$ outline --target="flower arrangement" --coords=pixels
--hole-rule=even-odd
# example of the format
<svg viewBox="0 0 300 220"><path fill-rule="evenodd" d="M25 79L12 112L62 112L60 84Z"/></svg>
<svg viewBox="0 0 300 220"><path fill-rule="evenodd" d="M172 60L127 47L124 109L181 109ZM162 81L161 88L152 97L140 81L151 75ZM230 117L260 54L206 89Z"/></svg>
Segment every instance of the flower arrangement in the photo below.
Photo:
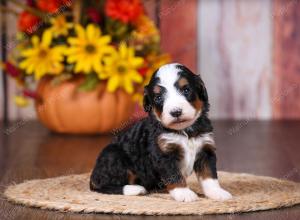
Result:
<svg viewBox="0 0 300 220"><path fill-rule="evenodd" d="M9 55L8 60L1 65L11 77L15 79L19 87L19 91L15 98L16 105L27 106L29 98L36 98L35 85L41 78L51 76L53 83L60 83L81 75L84 79L77 90L92 91L101 82L105 82L107 92L113 93L120 89L131 95L133 99L140 100L142 86L147 83L154 70L169 61L169 55L161 53L159 32L155 25L146 14L141 1L137 0L48 0L28 0L22 4L17 0L9 1L24 10L20 13L11 8L6 8L6 12L14 12L18 17L18 24L17 45Z"/></svg>

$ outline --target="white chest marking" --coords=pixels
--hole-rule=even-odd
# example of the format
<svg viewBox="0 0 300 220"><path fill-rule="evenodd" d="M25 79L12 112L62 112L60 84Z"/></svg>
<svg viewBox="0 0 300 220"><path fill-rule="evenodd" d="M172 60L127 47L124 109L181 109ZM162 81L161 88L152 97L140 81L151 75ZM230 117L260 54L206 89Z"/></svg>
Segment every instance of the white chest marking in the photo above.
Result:
<svg viewBox="0 0 300 220"><path fill-rule="evenodd" d="M197 153L201 151L202 147L206 144L215 145L212 133L207 133L197 137L193 138L189 138L186 136L178 134L171 133L167 133L166 134L162 134L159 138L164 140L165 145L166 144L177 144L181 146L184 151L184 157L180 165L181 171L183 176L186 177L190 176L192 174L194 165L196 159Z"/></svg>

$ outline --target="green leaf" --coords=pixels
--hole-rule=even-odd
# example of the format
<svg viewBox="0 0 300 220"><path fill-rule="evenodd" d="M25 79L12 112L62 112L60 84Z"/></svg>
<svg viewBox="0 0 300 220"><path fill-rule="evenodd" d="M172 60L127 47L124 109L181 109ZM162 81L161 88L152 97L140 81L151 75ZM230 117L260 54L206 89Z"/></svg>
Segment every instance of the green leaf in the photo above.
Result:
<svg viewBox="0 0 300 220"><path fill-rule="evenodd" d="M132 28L131 29L130 25L120 22L120 21L108 18L106 20L105 32L109 35L112 36L113 40L114 41L118 42L125 39L129 36L130 33Z"/></svg>
<svg viewBox="0 0 300 220"><path fill-rule="evenodd" d="M97 75L93 73L94 74L90 74L86 75L84 82L81 84L80 85L78 88L79 91L85 91L85 92L94 90L99 82L99 79Z"/></svg>
<svg viewBox="0 0 300 220"><path fill-rule="evenodd" d="M52 79L51 84L55 86L56 86L63 82L72 78L72 74L68 73L64 73L62 74L57 76Z"/></svg>

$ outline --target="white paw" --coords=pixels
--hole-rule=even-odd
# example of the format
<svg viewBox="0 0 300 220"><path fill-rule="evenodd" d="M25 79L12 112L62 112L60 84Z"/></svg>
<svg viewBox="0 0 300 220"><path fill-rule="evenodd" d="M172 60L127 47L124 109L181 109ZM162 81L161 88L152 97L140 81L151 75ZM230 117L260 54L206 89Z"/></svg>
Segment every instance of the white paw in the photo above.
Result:
<svg viewBox="0 0 300 220"><path fill-rule="evenodd" d="M169 192L172 197L177 201L182 202L192 202L198 200L198 198L197 194L193 192L193 191L188 188L175 188Z"/></svg>
<svg viewBox="0 0 300 220"><path fill-rule="evenodd" d="M123 188L123 194L126 195L130 196L143 195L147 193L146 189L142 186L138 185L125 185Z"/></svg>
<svg viewBox="0 0 300 220"><path fill-rule="evenodd" d="M232 198L232 195L228 192L225 190L221 188L213 188L204 193L206 194L205 195L209 198L215 200L224 201Z"/></svg>
<svg viewBox="0 0 300 220"><path fill-rule="evenodd" d="M228 192L220 187L218 180L211 179L207 179L202 181L202 185L205 196L206 196L211 199L215 200L224 201L232 198L232 195Z"/></svg>

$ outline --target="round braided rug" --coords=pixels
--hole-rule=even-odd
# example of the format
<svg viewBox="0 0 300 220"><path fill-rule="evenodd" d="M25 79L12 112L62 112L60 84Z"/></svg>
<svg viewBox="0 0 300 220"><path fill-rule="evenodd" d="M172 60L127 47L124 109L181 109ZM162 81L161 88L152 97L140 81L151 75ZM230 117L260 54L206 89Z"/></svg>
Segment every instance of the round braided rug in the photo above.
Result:
<svg viewBox="0 0 300 220"><path fill-rule="evenodd" d="M27 206L45 209L57 210L65 212L98 213L132 214L139 215L196 215L213 214L236 213L264 210L292 206L300 203L300 184L284 180L247 174L239 174L223 172L219 172L220 184L227 190L233 194L233 199L223 202L214 201L204 197L195 176L188 178L188 184L191 189L198 193L200 197L198 201L189 203L177 202L172 199L167 193L157 193L141 196L107 195L89 191L89 174L74 175L38 180L32 180L16 185L9 186L4 193L5 196L9 201Z"/></svg>

